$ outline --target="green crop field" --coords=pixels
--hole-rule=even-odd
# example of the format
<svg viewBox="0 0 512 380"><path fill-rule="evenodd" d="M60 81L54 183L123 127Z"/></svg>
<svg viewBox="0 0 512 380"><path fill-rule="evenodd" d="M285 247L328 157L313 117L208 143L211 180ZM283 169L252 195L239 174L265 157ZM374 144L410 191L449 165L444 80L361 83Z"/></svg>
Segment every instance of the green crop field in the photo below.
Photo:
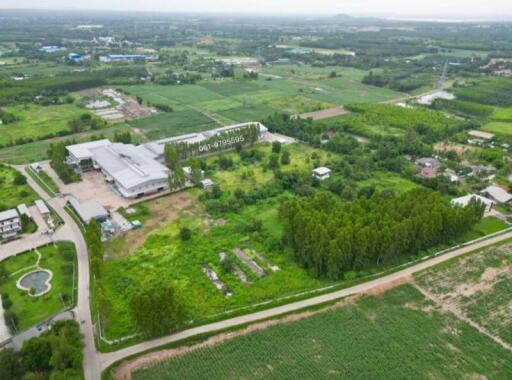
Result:
<svg viewBox="0 0 512 380"><path fill-rule="evenodd" d="M499 108L493 113L491 118L496 121L507 121L512 122L512 108Z"/></svg>
<svg viewBox="0 0 512 380"><path fill-rule="evenodd" d="M37 199L38 199L37 195L28 184L19 184L14 183L16 175L16 170L0 164L0 210L13 208L22 203L30 203Z"/></svg>
<svg viewBox="0 0 512 380"><path fill-rule="evenodd" d="M284 379L300 378L305 379L334 378L367 379L454 379L469 378L508 379L512 369L511 353L452 315L444 312L427 300L411 285L403 285L380 296L366 296L353 303L297 321L274 325L265 329L242 335L206 348L201 348L150 367L136 371L133 375L134 380L151 379L160 380L177 378L184 379L257 379L261 378Z"/></svg>
<svg viewBox="0 0 512 380"><path fill-rule="evenodd" d="M61 73L65 72L69 72L75 69L73 66L62 64L46 62L40 62L36 63L21 63L10 65L0 66L0 74L9 75L13 76L22 74L29 77L42 76L52 76Z"/></svg>
<svg viewBox="0 0 512 380"><path fill-rule="evenodd" d="M122 89L133 95L142 97L146 101L157 104L166 104L172 107L175 107L179 105L195 104L201 102L222 99L223 96L198 85L165 86L155 85L140 85L136 86L123 86Z"/></svg>
<svg viewBox="0 0 512 380"><path fill-rule="evenodd" d="M507 135L512 135L512 122L493 121L484 125L482 129L485 131L498 134Z"/></svg>
<svg viewBox="0 0 512 380"><path fill-rule="evenodd" d="M106 138L113 138L116 132L131 131L131 128L126 124L117 124L110 127L96 131L88 131L70 136L61 137L45 140L36 141L29 143L0 149L0 162L8 162L14 164L24 164L30 162L35 162L48 159L47 152L51 143L71 139L80 142L90 141L94 137L104 136ZM138 137L134 132L132 138L136 141Z"/></svg>
<svg viewBox="0 0 512 380"><path fill-rule="evenodd" d="M68 123L71 119L79 117L83 113L89 112L74 105L64 104L65 105L49 106L23 105L23 106L4 107L5 111L15 115L18 120L12 123L0 125L0 145L5 145L15 141L21 138L29 138L36 139L42 136L55 135L62 131L69 131Z"/></svg>
<svg viewBox="0 0 512 380"><path fill-rule="evenodd" d="M142 119L131 121L130 125L134 127L139 128L144 132L148 139L152 140L184 134L202 131L215 128L219 126L213 119L193 109L189 109L181 111L168 113L161 113L157 115Z"/></svg>
<svg viewBox="0 0 512 380"><path fill-rule="evenodd" d="M452 90L459 99L488 105L492 105L504 107L512 107L512 78L507 78L485 77L484 78L474 79L466 85L462 87L456 87Z"/></svg>
<svg viewBox="0 0 512 380"><path fill-rule="evenodd" d="M456 308L470 319L507 343L512 345L512 330L510 326L512 322L512 315L510 311L512 304L512 245L509 244L484 250L476 254L470 255L448 263L439 268L434 268L415 276L418 284L441 299L446 306Z"/></svg>
<svg viewBox="0 0 512 380"><path fill-rule="evenodd" d="M12 303L10 310L20 319L18 329L22 331L45 320L56 313L72 305L75 298L73 281L76 281L76 258L74 245L70 243L59 243L55 245L49 245L38 249L41 255L41 259L39 263L39 268L50 270L54 274L50 282L52 289L47 293L38 297L31 297L28 292L17 288L16 283L20 277L36 269L37 255L33 251L24 253L6 260L1 263L9 274L8 280L0 285L0 290L3 298L7 294Z"/></svg>
<svg viewBox="0 0 512 380"><path fill-rule="evenodd" d="M314 111L333 107L341 104L384 101L402 96L402 94L386 89L367 86L360 82L366 71L337 67L338 78L329 79L329 73L337 68L316 68L297 66L277 66L275 67L266 67L258 80L248 80L239 78L216 81L202 81L195 85L184 85L164 86L151 84L121 87L126 91L133 95L142 97L148 103L169 105L176 113L196 111L208 115L222 123L240 122L254 120L261 120L277 112L292 114ZM167 115L134 122L136 126L142 126L157 132L150 132L149 137L164 136L175 126L171 125L179 116ZM186 131L194 131L201 124L192 117L183 117L176 129Z"/></svg>

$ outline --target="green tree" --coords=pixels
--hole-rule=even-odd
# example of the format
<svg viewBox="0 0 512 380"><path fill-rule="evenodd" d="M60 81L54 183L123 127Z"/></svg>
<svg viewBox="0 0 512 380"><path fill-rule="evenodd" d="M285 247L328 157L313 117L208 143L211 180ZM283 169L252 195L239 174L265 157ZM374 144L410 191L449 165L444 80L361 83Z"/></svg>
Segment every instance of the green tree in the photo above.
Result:
<svg viewBox="0 0 512 380"><path fill-rule="evenodd" d="M268 167L271 169L275 169L279 167L279 155L276 153L272 153L269 158Z"/></svg>
<svg viewBox="0 0 512 380"><path fill-rule="evenodd" d="M194 185L198 186L202 178L202 173L200 161L194 158L190 158L189 160L189 164L191 171L191 180Z"/></svg>
<svg viewBox="0 0 512 380"><path fill-rule="evenodd" d="M2 284L4 283L8 280L9 276L10 275L3 262L0 262L0 284Z"/></svg>
<svg viewBox="0 0 512 380"><path fill-rule="evenodd" d="M279 141L275 141L273 142L272 143L272 153L280 153L281 151L281 143Z"/></svg>
<svg viewBox="0 0 512 380"><path fill-rule="evenodd" d="M180 230L180 238L182 241L186 241L191 239L192 233L190 229L191 228L186 227L182 227Z"/></svg>
<svg viewBox="0 0 512 380"><path fill-rule="evenodd" d="M172 191L176 191L181 189L185 186L186 182L186 178L185 174L181 165L177 165L174 170L169 173L169 186Z"/></svg>
<svg viewBox="0 0 512 380"><path fill-rule="evenodd" d="M155 284L153 287L142 289L133 295L130 301L130 307L131 315L139 331L147 337L154 337L164 335L176 330L183 322L185 314L182 303L179 299L174 288L168 284Z"/></svg>
<svg viewBox="0 0 512 380"><path fill-rule="evenodd" d="M16 171L16 173L14 179L14 184L18 186L23 185L25 185L27 182L27 178L23 175L20 173Z"/></svg>
<svg viewBox="0 0 512 380"><path fill-rule="evenodd" d="M164 148L164 156L166 164L171 170L176 170L176 169L179 165L179 159L180 161L179 153L177 147L173 144L166 144Z"/></svg>
<svg viewBox="0 0 512 380"><path fill-rule="evenodd" d="M22 351L24 366L30 371L37 372L46 372L51 370L50 360L52 355L52 349L51 340L46 336L42 337L32 338L30 340L23 342Z"/></svg>
<svg viewBox="0 0 512 380"><path fill-rule="evenodd" d="M12 380L20 379L24 375L25 369L23 363L21 359L21 355L10 349L4 348L6 349L0 350L0 374L2 375L2 379L14 379Z"/></svg>
<svg viewBox="0 0 512 380"><path fill-rule="evenodd" d="M289 165L290 163L290 153L288 151L284 151L281 156L281 164L284 165Z"/></svg>

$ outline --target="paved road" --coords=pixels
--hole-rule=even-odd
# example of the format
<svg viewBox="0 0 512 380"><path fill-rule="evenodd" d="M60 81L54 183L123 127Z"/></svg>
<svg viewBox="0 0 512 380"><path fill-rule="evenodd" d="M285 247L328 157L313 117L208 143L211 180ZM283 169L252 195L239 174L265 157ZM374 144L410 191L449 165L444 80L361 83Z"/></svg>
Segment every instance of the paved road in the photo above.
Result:
<svg viewBox="0 0 512 380"><path fill-rule="evenodd" d="M23 167L16 167L20 172L26 176L29 184L39 195L43 199L52 207L63 220L65 224L64 236L58 236L54 237L57 241L57 237L63 241L71 241L76 245L78 268L78 296L76 309L77 318L80 324L81 331L84 336L85 345L84 352L84 374L86 380L100 380L101 376L100 368L97 359L97 354L95 346L94 334L90 308L89 295L89 265L88 254L85 241L79 228L74 221L64 209L66 200L62 198L50 198L38 184L29 176L25 172Z"/></svg>
<svg viewBox="0 0 512 380"><path fill-rule="evenodd" d="M32 338L39 336L48 330L50 324L56 321L70 320L74 319L74 315L72 311L66 310L56 315L50 319L39 324L19 334L12 338L11 347L16 350L20 350L22 346L23 342ZM38 325L40 329L37 328Z"/></svg>
<svg viewBox="0 0 512 380"><path fill-rule="evenodd" d="M439 256L430 259L402 270L380 278L356 286L297 302L238 317L193 328L171 335L142 343L113 352L109 353L98 354L101 370L103 371L116 362L130 356L170 343L200 334L205 333L210 333L215 331L240 325L264 319L299 310L303 308L308 307L343 298L348 296L367 292L373 288L388 285L396 281L410 276L415 273L464 254L474 250L495 244L506 239L512 238L512 231L501 235L497 236L481 241L472 244Z"/></svg>

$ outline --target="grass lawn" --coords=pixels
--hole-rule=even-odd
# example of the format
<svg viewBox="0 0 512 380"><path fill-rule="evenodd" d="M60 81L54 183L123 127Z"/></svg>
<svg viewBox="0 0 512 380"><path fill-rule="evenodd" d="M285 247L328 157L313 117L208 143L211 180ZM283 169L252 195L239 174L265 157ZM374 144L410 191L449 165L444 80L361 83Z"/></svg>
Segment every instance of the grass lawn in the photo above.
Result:
<svg viewBox="0 0 512 380"><path fill-rule="evenodd" d="M473 240L505 229L510 226L498 219L494 217L486 217L481 220L478 224L473 227L472 231L468 232L463 238L463 241L468 241Z"/></svg>
<svg viewBox="0 0 512 380"><path fill-rule="evenodd" d="M1 295L8 294L13 303L11 309L17 316L19 320L18 330L22 331L45 320L56 313L72 305L75 298L74 293L73 274L76 270L76 258L74 245L70 243L59 243L55 245L50 245L37 249L41 254L40 268L49 270L53 272L53 277L50 282L52 286L51 291L39 297L31 297L27 292L16 287L16 283L21 276L34 270L37 260L37 255L33 252L27 252L1 262L10 274L9 280L0 285Z"/></svg>
<svg viewBox="0 0 512 380"><path fill-rule="evenodd" d="M9 124L0 125L0 145L4 145L22 138L28 138L37 139L38 137L45 136L52 134L56 135L60 132L69 130L68 122L84 113L88 113L88 111L71 104L66 104L62 105L48 106L27 105L21 106L5 107L5 111L14 114L19 120Z"/></svg>
<svg viewBox="0 0 512 380"><path fill-rule="evenodd" d="M16 185L14 181L16 174L16 170L14 169L0 164L0 210L13 208L22 203L30 203L39 198L37 195L28 184Z"/></svg>
<svg viewBox="0 0 512 380"><path fill-rule="evenodd" d="M508 135L512 135L512 122L500 121L494 121L484 125L482 129L485 131L497 134Z"/></svg>
<svg viewBox="0 0 512 380"><path fill-rule="evenodd" d="M404 285L377 296L365 296L352 303L296 321L279 324L235 337L218 344L196 350L133 373L133 380L151 379L160 380L177 378L184 379L236 379L240 378L307 379L332 378L363 379L443 379L470 378L507 379L512 370L511 353L451 314L444 312L422 296L420 292L410 285Z"/></svg>

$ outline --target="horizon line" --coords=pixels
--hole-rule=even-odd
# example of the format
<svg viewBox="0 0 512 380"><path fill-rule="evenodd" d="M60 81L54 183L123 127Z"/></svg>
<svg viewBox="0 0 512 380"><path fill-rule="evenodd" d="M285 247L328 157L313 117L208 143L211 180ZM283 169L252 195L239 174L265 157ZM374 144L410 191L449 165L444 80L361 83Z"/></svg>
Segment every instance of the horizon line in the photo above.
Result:
<svg viewBox="0 0 512 380"><path fill-rule="evenodd" d="M434 14L399 14L391 12L387 13L383 13L335 12L320 12L316 13L306 12L290 12L284 13L276 11L260 12L229 11L225 10L220 11L214 10L195 11L189 10L159 10L137 9L118 9L76 8L42 7L37 8L15 7L0 7L0 11L16 11L49 12L56 11L74 13L84 12L99 13L133 13L177 15L206 15L253 16L269 16L286 18L291 17L305 17L309 18L320 17L330 17L345 16L357 19L362 19L367 18L391 21L433 22L448 23L452 22L461 23L484 22L512 22L512 14L465 15L451 14L442 15Z"/></svg>

